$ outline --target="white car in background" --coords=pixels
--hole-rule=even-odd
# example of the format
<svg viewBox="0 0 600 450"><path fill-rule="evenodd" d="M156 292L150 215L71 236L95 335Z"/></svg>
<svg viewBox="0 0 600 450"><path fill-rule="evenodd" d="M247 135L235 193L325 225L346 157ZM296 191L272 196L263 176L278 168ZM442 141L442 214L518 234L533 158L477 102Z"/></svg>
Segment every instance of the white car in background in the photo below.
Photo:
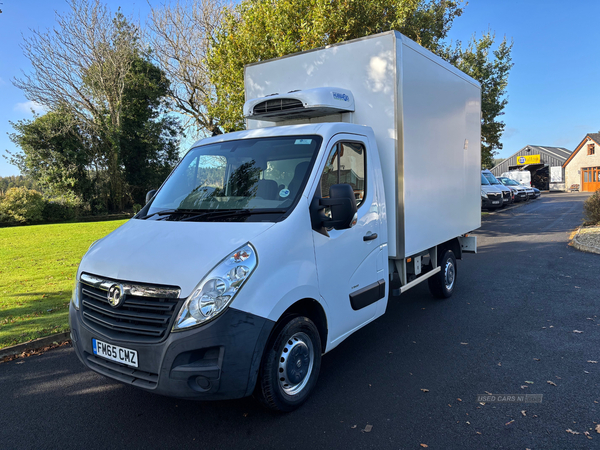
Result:
<svg viewBox="0 0 600 450"><path fill-rule="evenodd" d="M528 193L527 187L522 185L518 183L514 180L506 177L498 177L497 179L505 186L509 188L513 191L514 195L514 202L526 201L531 197ZM529 189L532 191L533 193L533 189Z"/></svg>
<svg viewBox="0 0 600 450"><path fill-rule="evenodd" d="M540 196L536 194L535 189L529 186L520 184L514 180L513 179L502 176L497 179L504 185L508 187L514 187L521 188L525 190L527 194L527 196L526 200L533 199L534 199ZM515 185L514 185L511 183L515 183Z"/></svg>

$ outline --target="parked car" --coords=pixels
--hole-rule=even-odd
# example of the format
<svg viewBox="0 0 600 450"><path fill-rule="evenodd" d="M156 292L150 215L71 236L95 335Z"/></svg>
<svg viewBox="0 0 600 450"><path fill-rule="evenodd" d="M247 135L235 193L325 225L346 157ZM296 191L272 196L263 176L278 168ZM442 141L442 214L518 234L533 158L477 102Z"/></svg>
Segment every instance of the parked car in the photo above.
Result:
<svg viewBox="0 0 600 450"><path fill-rule="evenodd" d="M518 183L519 187L524 188L527 194L527 200L537 198L535 194L534 188L531 187L527 185L525 185ZM516 181L510 178L506 177L499 177L502 178L510 179L512 180L516 182Z"/></svg>
<svg viewBox="0 0 600 450"><path fill-rule="evenodd" d="M534 188L530 187L531 186L522 185L525 189L528 195L528 200L530 199L534 199L536 198Z"/></svg>
<svg viewBox="0 0 600 450"><path fill-rule="evenodd" d="M499 189L502 193L503 201L503 205L512 204L514 201L513 193L510 188L506 187L499 181L495 177L490 170L484 169L486 170L482 170L482 175L486 178L490 185L494 186Z"/></svg>
<svg viewBox="0 0 600 450"><path fill-rule="evenodd" d="M513 191L514 197L514 202L526 201L529 199L526 188L518 183L514 180L506 177L498 177L497 179L505 186L509 188Z"/></svg>
<svg viewBox="0 0 600 450"><path fill-rule="evenodd" d="M539 191L538 189L534 187L534 188L531 189L533 190L535 194L534 198L538 199L541 195L540 189Z"/></svg>
<svg viewBox="0 0 600 450"><path fill-rule="evenodd" d="M481 175L481 190L482 204L481 208L490 210L499 208L503 206L502 193L496 186L492 186L487 179L482 173Z"/></svg>

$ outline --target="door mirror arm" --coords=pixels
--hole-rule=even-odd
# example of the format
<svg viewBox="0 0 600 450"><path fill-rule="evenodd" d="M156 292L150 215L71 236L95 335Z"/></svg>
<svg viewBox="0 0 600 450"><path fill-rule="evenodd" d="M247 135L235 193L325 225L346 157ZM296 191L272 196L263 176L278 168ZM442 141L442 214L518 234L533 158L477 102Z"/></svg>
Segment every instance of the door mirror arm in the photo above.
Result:
<svg viewBox="0 0 600 450"><path fill-rule="evenodd" d="M146 204L153 198L157 191L158 190L153 189L153 190L148 191L146 195Z"/></svg>

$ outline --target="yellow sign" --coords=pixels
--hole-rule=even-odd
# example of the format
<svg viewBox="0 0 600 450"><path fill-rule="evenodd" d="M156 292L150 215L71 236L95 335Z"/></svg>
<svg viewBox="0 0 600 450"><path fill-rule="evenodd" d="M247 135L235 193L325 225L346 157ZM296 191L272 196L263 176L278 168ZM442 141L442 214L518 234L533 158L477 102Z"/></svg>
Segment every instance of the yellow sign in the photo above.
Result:
<svg viewBox="0 0 600 450"><path fill-rule="evenodd" d="M517 156L517 165L536 164L540 164L541 158L540 160L540 155L530 155L526 156Z"/></svg>

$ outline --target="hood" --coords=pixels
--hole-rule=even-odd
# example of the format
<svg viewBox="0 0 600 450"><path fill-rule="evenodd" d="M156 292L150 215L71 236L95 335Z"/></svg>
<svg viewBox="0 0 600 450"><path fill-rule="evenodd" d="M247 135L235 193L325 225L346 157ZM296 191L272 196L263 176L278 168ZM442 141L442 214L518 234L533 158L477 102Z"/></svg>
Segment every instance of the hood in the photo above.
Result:
<svg viewBox="0 0 600 450"><path fill-rule="evenodd" d="M497 188L498 190L502 191L506 191L510 192L511 190L510 188L502 184L495 184L491 186L493 186Z"/></svg>
<svg viewBox="0 0 600 450"><path fill-rule="evenodd" d="M132 219L93 245L83 258L78 273L85 272L102 277L123 281L174 286L181 287L181 298L187 297L206 274L226 256L271 227L276 224L269 222L235 222L231 223L164 221Z"/></svg>
<svg viewBox="0 0 600 450"><path fill-rule="evenodd" d="M501 190L498 189L496 185L481 185L481 188L484 192L489 193L501 193Z"/></svg>

